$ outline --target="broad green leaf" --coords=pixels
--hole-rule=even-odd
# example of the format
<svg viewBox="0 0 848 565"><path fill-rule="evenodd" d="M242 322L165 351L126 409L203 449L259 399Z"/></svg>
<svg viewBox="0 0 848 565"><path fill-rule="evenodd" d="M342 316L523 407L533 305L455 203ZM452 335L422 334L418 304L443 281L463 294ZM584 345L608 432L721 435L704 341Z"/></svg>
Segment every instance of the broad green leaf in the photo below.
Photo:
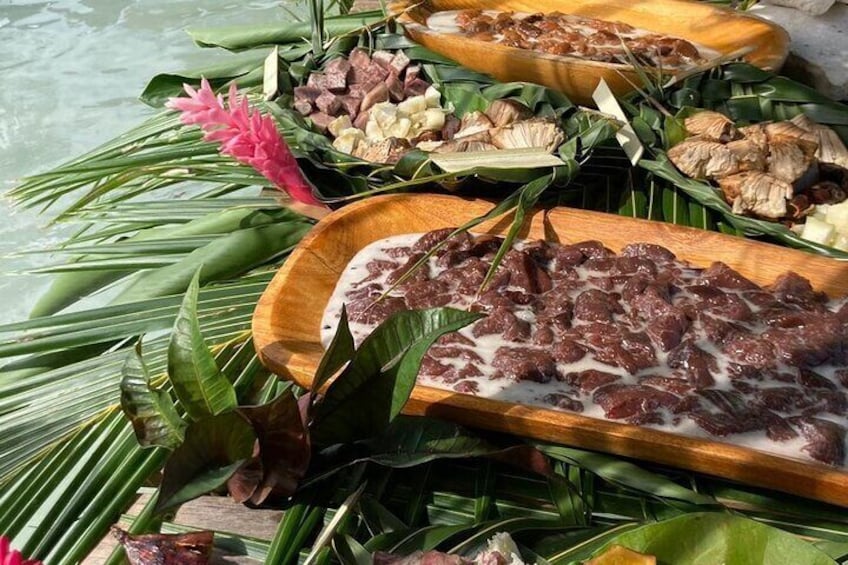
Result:
<svg viewBox="0 0 848 565"><path fill-rule="evenodd" d="M153 245L160 239L181 237L221 235L248 227L256 227L276 222L299 219L300 216L285 209L258 210L249 208L235 207L216 211L182 224L162 226L144 230L114 245L118 246L144 242ZM104 271L80 273L80 272L61 274L54 278L49 289L39 298L30 315L34 318L53 314L97 290L129 274L127 271L104 270Z"/></svg>
<svg viewBox="0 0 848 565"><path fill-rule="evenodd" d="M672 563L676 565L709 565L722 562L728 565L759 563L768 564L788 563L811 565L836 565L834 561L823 551L793 535L744 517L721 513L692 513L628 531L612 540L607 545L616 544L657 557L659 563ZM604 547L596 553L604 552Z"/></svg>
<svg viewBox="0 0 848 565"><path fill-rule="evenodd" d="M456 83L454 84L445 84L442 89L443 101L443 105L452 104L458 117L461 117L468 113L476 111L485 111L490 102L481 93L479 87L473 83Z"/></svg>
<svg viewBox="0 0 848 565"><path fill-rule="evenodd" d="M354 340L350 331L345 304L343 305L340 314L339 322L332 340L321 359L312 381L312 390L316 394L332 376L346 363L352 358L355 352Z"/></svg>
<svg viewBox="0 0 848 565"><path fill-rule="evenodd" d="M481 315L447 308L418 311L404 311L394 314L370 334L355 353L350 363L330 386L325 396L316 409L312 432L316 441L325 444L337 443L372 437L384 431L403 408L414 386L421 361L428 348L442 335L459 329L478 319Z"/></svg>
<svg viewBox="0 0 848 565"><path fill-rule="evenodd" d="M236 51L278 44L297 43L310 36L312 30L309 22L297 22L289 25L273 22L229 27L187 30L190 37L201 47L221 47L229 50ZM378 11L371 11L342 16L325 18L324 25L325 33L332 37L358 30L364 26L371 25L383 18L382 13Z"/></svg>
<svg viewBox="0 0 848 565"><path fill-rule="evenodd" d="M309 478L307 485L319 481L357 463L370 462L383 466L395 468L404 468L420 465L437 459L478 457L503 452L505 448L490 443L462 427L455 424L429 418L398 416L383 433L374 438L357 443L353 451L328 450L320 454L322 458L316 461L316 468Z"/></svg>
<svg viewBox="0 0 848 565"><path fill-rule="evenodd" d="M183 95L183 84L187 83L192 85L199 84L201 76L210 81L212 87L216 89L233 79L237 79L262 66L264 60L267 55L267 50L260 49L232 55L214 64L198 69L173 73L164 73L154 76L148 83L139 97L142 102L154 107L159 107L164 105L168 98ZM239 85L243 88L251 85L245 84L243 80L239 80Z"/></svg>
<svg viewBox="0 0 848 565"><path fill-rule="evenodd" d="M312 227L310 223L298 221L290 221L237 230L193 252L175 264L144 272L113 300L113 304L121 304L185 291L193 275L203 266L201 284L235 277L293 248Z"/></svg>
<svg viewBox="0 0 848 565"><path fill-rule="evenodd" d="M598 475L604 479L614 484L650 494L662 498L672 499L698 505L716 505L717 503L713 497L699 493L679 485L659 474L647 471L633 464L613 456L571 448L546 444L532 443L538 450L553 458L570 464L579 466Z"/></svg>
<svg viewBox="0 0 848 565"><path fill-rule="evenodd" d="M370 553L354 538L346 534L339 534L334 537L333 542L333 547L338 557L340 562L346 565L372 565L373 559Z"/></svg>
<svg viewBox="0 0 848 565"><path fill-rule="evenodd" d="M368 496L363 496L359 502L359 514L371 533L376 535L398 531L409 529L403 521L390 511L382 504L373 498Z"/></svg>
<svg viewBox="0 0 848 565"><path fill-rule="evenodd" d="M197 317L197 301L200 271L198 271L190 283L171 334L168 352L168 375L177 397L190 418L196 420L212 415L217 415L232 409L236 406L237 400L233 386L221 372L202 335Z"/></svg>
<svg viewBox="0 0 848 565"><path fill-rule="evenodd" d="M562 532L543 537L536 543L531 546L533 551L544 557L552 565L581 563L586 560L601 547L605 546L610 539L614 539L623 533L639 526L634 523L626 523L612 527L572 528Z"/></svg>
<svg viewBox="0 0 848 565"><path fill-rule="evenodd" d="M165 465L156 508L157 513L180 504L221 487L252 455L256 439L256 435L250 423L236 412L228 412L215 416L208 417L193 423L188 427L183 444L174 451Z"/></svg>
<svg viewBox="0 0 848 565"><path fill-rule="evenodd" d="M427 551L435 548L460 533L471 530L475 526L468 524L460 525L437 525L405 531L397 531L379 535L370 539L364 546L369 552L384 551L401 554L407 554L416 551Z"/></svg>
<svg viewBox="0 0 848 565"><path fill-rule="evenodd" d="M183 441L185 424L177 413L168 391L151 389L149 374L142 356L141 340L139 340L133 350L128 356L122 370L121 391L121 404L123 412L132 424L139 442L143 447L158 446L173 449Z"/></svg>
<svg viewBox="0 0 848 565"><path fill-rule="evenodd" d="M279 524L266 556L265 563L269 565L287 565L297 563L299 554L306 544L306 540L313 536L315 530L322 520L327 510L317 505L299 503L288 508Z"/></svg>

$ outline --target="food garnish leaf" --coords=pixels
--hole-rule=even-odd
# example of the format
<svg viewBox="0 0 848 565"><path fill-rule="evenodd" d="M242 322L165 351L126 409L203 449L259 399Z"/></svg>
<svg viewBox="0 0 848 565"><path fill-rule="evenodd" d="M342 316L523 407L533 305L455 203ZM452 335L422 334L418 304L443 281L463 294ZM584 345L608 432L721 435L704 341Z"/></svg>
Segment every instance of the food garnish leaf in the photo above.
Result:
<svg viewBox="0 0 848 565"><path fill-rule="evenodd" d="M140 339L122 367L121 394L121 406L124 413L131 422L139 444L145 447L158 446L173 449L183 441L185 424L177 413L169 392L152 388L148 371L142 356L142 343Z"/></svg>
<svg viewBox="0 0 848 565"><path fill-rule="evenodd" d="M168 349L168 374L177 396L189 417L193 420L198 420L207 416L220 414L236 407L237 401L234 388L217 366L215 359L203 338L197 316L197 305L200 271L198 270L190 283L173 328Z"/></svg>
<svg viewBox="0 0 848 565"><path fill-rule="evenodd" d="M214 490L225 484L238 469L254 455L254 449L257 437L251 424L242 416L236 412L229 412L215 416L211 416L193 423L187 429L184 442L174 451L165 465L156 508L157 513Z"/></svg>
<svg viewBox="0 0 848 565"><path fill-rule="evenodd" d="M419 311L402 311L393 315L374 330L356 351L350 363L328 389L326 395L316 409L312 432L315 441L324 444L347 442L372 437L386 429L405 405L414 386L420 364L428 348L442 335L459 329L478 319L482 315L449 308L439 308Z"/></svg>
<svg viewBox="0 0 848 565"><path fill-rule="evenodd" d="M311 448L309 435L302 417L298 402L290 388L286 388L276 399L265 405L240 407L237 411L251 423L257 438L259 447L258 459L261 472L254 491L246 497L236 495L231 488L231 493L240 502L249 499L252 504L260 504L270 496L289 496L296 490L309 465L311 457ZM241 478L248 479L256 476L254 464L238 470L233 478Z"/></svg>
<svg viewBox="0 0 848 565"><path fill-rule="evenodd" d="M711 496L699 493L680 485L661 475L651 472L631 463L609 455L571 448L540 443L533 443L534 447L551 458L586 469L598 475L611 483L624 487L651 494L660 498L677 500L696 505L717 505L716 500Z"/></svg>
<svg viewBox="0 0 848 565"><path fill-rule="evenodd" d="M354 341L349 328L346 307L342 305L339 321L333 339L325 352L313 377L312 386L313 393L317 393L332 376L346 363L353 357L355 350Z"/></svg>

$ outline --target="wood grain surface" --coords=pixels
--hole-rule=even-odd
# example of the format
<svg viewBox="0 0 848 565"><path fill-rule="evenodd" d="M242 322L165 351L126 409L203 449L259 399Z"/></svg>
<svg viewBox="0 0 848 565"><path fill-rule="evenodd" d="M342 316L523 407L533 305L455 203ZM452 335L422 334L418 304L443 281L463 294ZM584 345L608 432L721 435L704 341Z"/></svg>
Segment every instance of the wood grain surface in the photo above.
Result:
<svg viewBox="0 0 848 565"><path fill-rule="evenodd" d="M339 277L351 257L365 245L388 236L457 226L490 210L492 203L438 195L394 195L373 197L332 213L310 232L279 271L259 301L253 320L254 343L261 361L275 373L308 388L323 352L319 336L322 313ZM468 425L646 460L848 506L848 473L822 465L795 461L746 448L536 407L518 405L420 386L415 388L404 413L438 417ZM664 246L695 265L704 267L721 260L760 284L768 284L789 269L808 277L816 288L834 296L848 295L848 264L786 248L730 236L667 224L566 208L531 214L522 229L521 238L540 238L567 243L596 239L616 251L631 242L653 242ZM474 232L502 234L510 227L510 216L480 225Z"/></svg>
<svg viewBox="0 0 848 565"><path fill-rule="evenodd" d="M537 83L565 93L576 104L594 105L591 96L601 77L607 82L614 93L620 95L633 90L628 80L635 84L642 84L637 74L618 65L558 56L470 39L465 37L438 33L426 27L426 19L432 12L473 8L534 13L555 11L626 23L640 28L684 38L713 49L724 55L751 48L744 58L747 62L767 70L779 70L788 55L789 36L781 27L764 19L701 2L682 0L548 0L498 0L483 2L472 0L398 0L388 5L388 11L404 24L407 35L416 42L469 68L492 76L501 81L524 81Z"/></svg>

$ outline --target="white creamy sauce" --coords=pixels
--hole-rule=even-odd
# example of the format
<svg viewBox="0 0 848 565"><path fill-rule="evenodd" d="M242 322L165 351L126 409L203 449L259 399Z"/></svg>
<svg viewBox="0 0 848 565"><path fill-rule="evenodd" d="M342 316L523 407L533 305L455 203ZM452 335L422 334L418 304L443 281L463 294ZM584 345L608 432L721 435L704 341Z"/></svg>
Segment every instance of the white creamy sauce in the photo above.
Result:
<svg viewBox="0 0 848 565"><path fill-rule="evenodd" d="M461 346L476 353L484 362L476 364L483 375L461 379L477 384L476 396L521 404L540 405L550 409L558 409L542 399L551 394L562 394L580 401L583 406L582 416L608 420L601 406L593 402L592 393L575 393L574 387L556 379L543 383L492 377L497 370L491 365L499 347L519 345L496 334L474 337L472 324L457 332L474 342L474 346ZM321 329L321 341L326 348L332 340L347 294L369 284L377 284L383 293L391 287L387 281L390 269L365 282L369 275L367 265L374 260L399 261L388 254L387 250L400 247L410 247L424 234L407 234L391 237L371 243L354 256L341 276L324 312ZM797 459L811 459L800 450L808 441L802 436L783 442L771 441L763 431L733 434L723 438L714 436L699 427L690 417L666 413L665 424L647 424L651 428L679 434L727 442ZM666 364L668 354L655 347L657 365L630 375L627 370L600 362L589 353L576 363L557 363L559 374L584 371L592 369L620 376L615 384L639 384L639 378L647 375L670 376L675 372ZM734 390L728 369L729 359L708 339L704 338L694 343L715 358L719 370L710 370L715 382L711 389ZM371 325L351 321L350 328L357 346L375 328ZM834 383L838 390L844 390L836 375L841 366L817 366L815 372ZM450 390L455 385L421 374L419 384ZM814 416L848 427L848 417L819 412ZM437 265L435 255L425 268L432 279L445 269ZM467 360L439 358L439 362L461 370L467 364ZM578 265L576 269L582 281L593 275L605 274ZM517 317L532 324L535 320L533 312L528 309L516 312ZM758 333L768 328L763 322L741 323ZM465 309L473 302L471 297L447 306ZM675 303L693 295L684 290L674 296ZM552 347L521 343L520 347L530 349L548 349ZM830 307L834 310L844 303L845 299L831 301ZM737 293L753 311L760 310L757 306ZM402 291L394 289L387 296L403 296ZM587 323L573 318L572 326ZM521 249L527 242L518 242L514 247ZM786 386L786 383L775 381L772 386ZM577 294L587 289L583 287L573 292Z"/></svg>
<svg viewBox="0 0 848 565"><path fill-rule="evenodd" d="M466 35L455 19L460 12L459 10L434 12L427 19L427 27L439 33L457 35ZM587 39L599 30L580 22L590 18L579 16L566 15L565 17L569 22L571 30L580 34ZM669 37L675 37L659 32L655 32L645 29L634 27L631 31L615 33L622 39L635 39L649 35L657 34ZM704 45L687 39L698 51L702 59L714 59L720 56L720 52ZM495 10L483 10L483 14L493 18L502 12ZM514 12L513 19L520 20L530 15L530 13ZM581 58L578 54L572 55L552 55L569 59L592 60ZM503 34L494 34L492 42L500 42L503 38ZM527 38L529 42L534 44L539 41L535 38ZM607 46L619 48L621 44L604 44ZM623 62L611 64L630 66ZM683 65L679 68L684 68L692 65Z"/></svg>

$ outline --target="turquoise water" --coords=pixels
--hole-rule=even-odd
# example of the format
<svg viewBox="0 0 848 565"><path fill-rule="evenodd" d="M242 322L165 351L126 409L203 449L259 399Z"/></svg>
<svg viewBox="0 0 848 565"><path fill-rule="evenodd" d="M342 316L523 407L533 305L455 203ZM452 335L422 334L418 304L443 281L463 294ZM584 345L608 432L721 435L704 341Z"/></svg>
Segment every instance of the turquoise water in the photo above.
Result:
<svg viewBox="0 0 848 565"><path fill-rule="evenodd" d="M187 27L205 27L292 19L277 0L242 2L231 0L64 0L50 1L24 0L0 0L0 191L3 195L22 176L46 170L111 138L153 113L135 98L155 73L202 66L226 54L195 47L183 30ZM62 260L38 255L15 256L22 250L45 247L60 240L73 226L46 227L51 216L13 208L4 196L0 204L0 322L24 318L48 282L48 277L19 274L34 266ZM295 12L304 13L303 7L287 1Z"/></svg>

